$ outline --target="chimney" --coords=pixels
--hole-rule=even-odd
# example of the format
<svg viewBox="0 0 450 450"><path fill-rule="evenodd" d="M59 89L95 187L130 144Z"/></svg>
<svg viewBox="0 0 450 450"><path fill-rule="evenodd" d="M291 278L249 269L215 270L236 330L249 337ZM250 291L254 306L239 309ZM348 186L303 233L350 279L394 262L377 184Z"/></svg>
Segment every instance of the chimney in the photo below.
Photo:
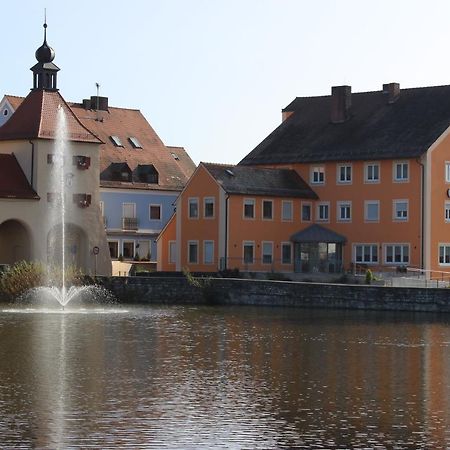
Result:
<svg viewBox="0 0 450 450"><path fill-rule="evenodd" d="M398 100L398 99L400 95L400 84L398 83L392 82L394 83L383 84L383 92L387 97L387 104L391 104Z"/></svg>
<svg viewBox="0 0 450 450"><path fill-rule="evenodd" d="M90 104L92 110L107 111L108 111L108 97L95 96L91 96L90 101L91 106Z"/></svg>
<svg viewBox="0 0 450 450"><path fill-rule="evenodd" d="M90 99L83 99L82 102L83 107L85 110L89 110L91 107L91 103Z"/></svg>
<svg viewBox="0 0 450 450"><path fill-rule="evenodd" d="M331 104L331 123L342 123L350 118L351 100L351 86L336 86L332 87Z"/></svg>

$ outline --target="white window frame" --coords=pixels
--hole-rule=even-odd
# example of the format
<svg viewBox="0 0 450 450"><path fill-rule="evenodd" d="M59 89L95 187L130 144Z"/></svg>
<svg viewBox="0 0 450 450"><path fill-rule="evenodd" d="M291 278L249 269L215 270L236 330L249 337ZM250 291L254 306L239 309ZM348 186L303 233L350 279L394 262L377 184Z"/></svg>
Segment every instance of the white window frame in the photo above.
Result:
<svg viewBox="0 0 450 450"><path fill-rule="evenodd" d="M210 265L214 264L214 259L215 255L214 248L215 243L214 240L204 240L203 243L203 263L206 265ZM207 256L206 247L207 245L211 245L212 247L211 261L207 261L206 256Z"/></svg>
<svg viewBox="0 0 450 450"><path fill-rule="evenodd" d="M120 251L120 244L119 240L112 239L108 239L108 252L109 250L109 242L117 244L117 258L110 257L113 258L115 260L117 260L121 254Z"/></svg>
<svg viewBox="0 0 450 450"><path fill-rule="evenodd" d="M438 246L438 262L439 266L446 266L446 267L450 266L450 243L439 243ZM444 248L444 262L441 262L441 248ZM447 254L448 253L448 258L449 262L445 262L445 261ZM447 252L445 250L447 247L449 251Z"/></svg>
<svg viewBox="0 0 450 450"><path fill-rule="evenodd" d="M154 221L162 221L162 205L160 204L149 204L149 220ZM159 207L159 219L155 219L151 217L151 208L153 207Z"/></svg>
<svg viewBox="0 0 450 450"><path fill-rule="evenodd" d="M353 246L353 262L356 264L379 265L380 263L380 257L379 244L377 243L354 243ZM368 261L364 260L365 250L364 252L364 247L371 247L370 252L370 261ZM357 247L362 247L362 261L357 261L356 253ZM373 262L373 248L376 247L377 255L377 260Z"/></svg>
<svg viewBox="0 0 450 450"><path fill-rule="evenodd" d="M269 199L263 199L261 203L261 216L262 220L266 221L270 221L273 220L274 216L274 204L273 200ZM270 203L271 205L271 217L264 217L264 204L266 203Z"/></svg>
<svg viewBox="0 0 450 450"><path fill-rule="evenodd" d="M379 223L380 221L380 201L378 200L368 200L364 201L364 221L367 223ZM371 205L377 205L378 211L377 218L375 219L370 219L368 216L368 207Z"/></svg>
<svg viewBox="0 0 450 450"><path fill-rule="evenodd" d="M316 205L316 220L317 222L328 223L330 220L330 202L318 202ZM321 218L320 215L320 209L322 206L327 207L327 213L328 211L327 218Z"/></svg>
<svg viewBox="0 0 450 450"><path fill-rule="evenodd" d="M125 260L124 249L124 244L127 243L132 243L133 245L133 250L131 258L127 258L128 261L133 260L136 254L136 244L135 240L127 239L123 239L121 245L122 252L121 253L124 260Z"/></svg>
<svg viewBox="0 0 450 450"><path fill-rule="evenodd" d="M384 264L389 265L401 265L399 266L409 265L411 257L410 250L411 247L409 243L387 243L383 244ZM402 261L395 261L395 247L401 247L401 257ZM392 257L393 261L387 261L388 253L388 247L392 247ZM408 250L408 261L404 261L404 250L405 246Z"/></svg>
<svg viewBox="0 0 450 450"><path fill-rule="evenodd" d="M369 184L379 184L381 180L381 166L379 162L369 162L364 164L364 183ZM370 179L369 176L369 167L373 167L371 168L377 167L378 169L378 178L374 178ZM373 168L372 170L372 177L373 175Z"/></svg>
<svg viewBox="0 0 450 450"><path fill-rule="evenodd" d="M251 265L255 263L255 241L243 241L242 246L242 261L244 265ZM245 259L245 247L248 246L252 246L253 251L252 254L252 261L250 262L246 262Z"/></svg>
<svg viewBox="0 0 450 450"><path fill-rule="evenodd" d="M199 206L199 198L197 197L189 197L188 200L188 212L187 210L188 215L188 219L193 220L198 220L200 215ZM197 213L195 216L191 216L191 204L196 204L197 206Z"/></svg>
<svg viewBox="0 0 450 450"><path fill-rule="evenodd" d="M198 264L199 262L199 241L197 240L189 240L187 243L187 258L188 264ZM195 261L191 260L191 254L190 249L191 245L196 245L196 259Z"/></svg>
<svg viewBox="0 0 450 450"><path fill-rule="evenodd" d="M288 265L292 264L293 251L293 247L291 242L281 242L281 264L286 265ZM286 263L283 259L283 248L285 247L289 247L290 249L290 260L287 262Z"/></svg>
<svg viewBox="0 0 450 450"><path fill-rule="evenodd" d="M352 164L348 163L344 164L338 164L337 167L336 176L337 184L352 184L353 176ZM344 179L342 179L342 176L341 169L344 169ZM347 179L348 175L350 175L350 179Z"/></svg>
<svg viewBox="0 0 450 450"><path fill-rule="evenodd" d="M244 198L243 201L243 212L242 212L244 221L245 220L255 220L256 212L256 203L255 198ZM246 205L252 205L253 207L253 214L251 217L247 217L245 214Z"/></svg>
<svg viewBox="0 0 450 450"><path fill-rule="evenodd" d="M173 240L170 240L168 243L168 263L171 264L176 264L177 258L177 241Z"/></svg>
<svg viewBox="0 0 450 450"><path fill-rule="evenodd" d="M315 165L310 167L310 180L311 184L318 185L324 185L326 181L325 174L325 167L322 165Z"/></svg>
<svg viewBox="0 0 450 450"><path fill-rule="evenodd" d="M293 211L294 207L293 202L292 200L282 200L281 205L281 218L282 222L292 222L293 220ZM284 214L285 210L284 209L285 205L290 205L290 213L289 217L285 217Z"/></svg>
<svg viewBox="0 0 450 450"><path fill-rule="evenodd" d="M213 220L215 217L216 208L215 205L215 198L213 197L204 197L203 202L203 215L204 219L211 220ZM207 216L206 213L206 206L207 202L211 203L213 206L213 213L211 216Z"/></svg>
<svg viewBox="0 0 450 450"><path fill-rule="evenodd" d="M450 161L445 161L445 169L444 178L446 183L450 183Z"/></svg>
<svg viewBox="0 0 450 450"><path fill-rule="evenodd" d="M396 183L404 183L409 182L410 176L410 166L409 161L394 161L393 164L393 181ZM407 169L407 174L408 176L406 178L402 176L401 178L397 177L397 167L398 165L402 165L402 166L406 165ZM403 168L402 171L403 173Z"/></svg>
<svg viewBox="0 0 450 450"><path fill-rule="evenodd" d="M301 218L300 216L301 222L307 223L312 222L313 218L313 213L312 202L301 202L301 211L300 209ZM309 220L304 219L303 216L303 207L305 206L309 206L310 216Z"/></svg>
<svg viewBox="0 0 450 450"><path fill-rule="evenodd" d="M273 254L274 245L273 241L262 241L261 244L261 260L262 264L269 265L273 264L273 259L274 261ZM270 254L265 252L265 246L266 246L271 249L270 250ZM270 261L267 261L269 262L264 261L265 256L270 256Z"/></svg>
<svg viewBox="0 0 450 450"><path fill-rule="evenodd" d="M409 218L409 200L407 199L397 199L393 200L393 221L396 222L408 222ZM398 212L397 207L400 203L406 203L406 217L398 217L397 212Z"/></svg>
<svg viewBox="0 0 450 450"><path fill-rule="evenodd" d="M122 205L122 217L125 218L136 218L136 203L130 202L123 202ZM132 217L125 215L125 212L126 206L130 206L131 204L132 208Z"/></svg>
<svg viewBox="0 0 450 450"><path fill-rule="evenodd" d="M445 223L450 223L450 201L445 201L444 204L444 219Z"/></svg>
<svg viewBox="0 0 450 450"><path fill-rule="evenodd" d="M336 210L337 222L351 223L352 219L352 202L350 201L338 201L337 204L337 212ZM341 214L342 210L340 209L343 207L348 207L349 209L349 216L348 218L344 217L344 219Z"/></svg>

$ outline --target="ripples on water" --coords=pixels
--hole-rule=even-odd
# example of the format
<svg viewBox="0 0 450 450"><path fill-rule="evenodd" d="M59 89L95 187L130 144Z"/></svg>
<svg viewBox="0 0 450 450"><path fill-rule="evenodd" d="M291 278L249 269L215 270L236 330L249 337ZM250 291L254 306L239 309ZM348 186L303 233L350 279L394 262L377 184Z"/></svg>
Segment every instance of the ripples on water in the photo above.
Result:
<svg viewBox="0 0 450 450"><path fill-rule="evenodd" d="M218 448L399 448L450 449L450 325L448 319L438 319L431 315L413 315L265 308L156 307L152 308L101 309L46 313L32 309L0 311L0 448L178 448L185 449Z"/></svg>

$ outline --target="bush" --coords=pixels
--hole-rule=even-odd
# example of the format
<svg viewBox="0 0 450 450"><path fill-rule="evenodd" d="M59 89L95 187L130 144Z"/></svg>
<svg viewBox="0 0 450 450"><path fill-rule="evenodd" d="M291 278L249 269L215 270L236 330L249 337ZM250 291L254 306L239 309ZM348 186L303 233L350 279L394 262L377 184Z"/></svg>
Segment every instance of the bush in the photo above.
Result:
<svg viewBox="0 0 450 450"><path fill-rule="evenodd" d="M21 261L11 266L1 275L0 282L0 290L5 294L12 297L16 297L26 292L27 290L41 286L56 286L60 287L62 284L62 271L61 267L57 267L49 268L41 262L33 262ZM83 275L80 270L71 266L65 270L65 279L66 285L77 285L82 283Z"/></svg>
<svg viewBox="0 0 450 450"><path fill-rule="evenodd" d="M375 279L373 274L371 270L369 269L367 269L365 275L365 283L367 284L371 284L371 282Z"/></svg>

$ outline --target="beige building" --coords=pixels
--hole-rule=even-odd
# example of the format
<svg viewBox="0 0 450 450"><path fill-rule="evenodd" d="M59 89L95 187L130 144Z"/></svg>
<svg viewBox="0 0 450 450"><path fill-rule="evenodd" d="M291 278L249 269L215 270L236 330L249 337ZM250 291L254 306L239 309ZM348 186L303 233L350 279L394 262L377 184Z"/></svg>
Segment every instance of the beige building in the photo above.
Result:
<svg viewBox="0 0 450 450"><path fill-rule="evenodd" d="M58 265L58 256L51 251L52 243L59 242L58 221L53 218L61 207L61 193L56 191L51 182L55 169L55 147L57 110L62 108L66 117L67 129L67 142L64 148L65 174L66 234L65 246L67 262L80 268L86 273L107 275L111 274L111 264L105 230L99 206L99 179L100 175L99 146L104 142L82 124L57 90L57 73L60 69L53 63L54 51L48 45L44 36L44 43L36 52L37 64L31 69L33 73L33 86L30 93L17 108L9 120L0 127L0 264L10 264L22 260L35 260ZM3 103L7 104L8 100L4 98Z"/></svg>

